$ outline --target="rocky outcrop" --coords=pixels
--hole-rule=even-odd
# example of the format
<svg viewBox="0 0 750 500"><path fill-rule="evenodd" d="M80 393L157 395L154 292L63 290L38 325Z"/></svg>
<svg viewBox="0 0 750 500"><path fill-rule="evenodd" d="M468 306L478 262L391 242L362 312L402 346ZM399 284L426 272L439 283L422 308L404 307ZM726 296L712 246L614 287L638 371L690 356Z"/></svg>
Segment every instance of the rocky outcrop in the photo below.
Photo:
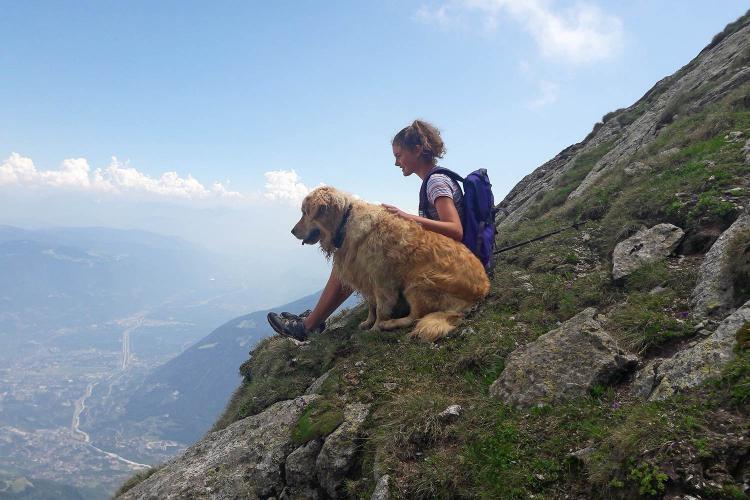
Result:
<svg viewBox="0 0 750 500"><path fill-rule="evenodd" d="M332 372L332 369L324 373L319 377L309 386L305 392L305 394L320 394L324 383L329 377Z"/></svg>
<svg viewBox="0 0 750 500"><path fill-rule="evenodd" d="M570 197L577 198L606 173L610 171L656 137L662 127L675 119L674 115L681 106L685 106L682 112L695 112L725 96L739 85L750 80L750 67L746 66L738 71L734 66L736 60L741 57L742 51L750 34L750 25L746 24L714 46L706 49L680 71L658 83L642 100L650 98L651 103L637 119L624 130L623 136L605 156L601 158ZM696 90L707 84L711 85L702 92Z"/></svg>
<svg viewBox="0 0 750 500"><path fill-rule="evenodd" d="M357 403L346 406L344 413L344 420L340 426L328 436L316 460L315 468L319 485L333 498L345 498L344 483L347 475L354 464L354 460L358 450L363 425L369 413L369 405Z"/></svg>
<svg viewBox="0 0 750 500"><path fill-rule="evenodd" d="M683 390L700 385L710 377L718 376L723 368L734 356L734 349L738 332L750 326L750 300L734 313L725 319L709 337L684 350L680 351L671 358L653 360L637 373L631 390L634 395L651 400L661 400Z"/></svg>
<svg viewBox="0 0 750 500"><path fill-rule="evenodd" d="M692 293L691 304L694 314L698 317L704 317L708 316L721 317L733 308L734 301L733 278L728 268L729 263L732 256L729 251L731 244L740 233L750 228L750 207L717 239L706 254L699 270L699 274L696 286Z"/></svg>
<svg viewBox="0 0 750 500"><path fill-rule="evenodd" d="M490 394L518 407L526 408L541 404L554 403L585 395L596 385L608 385L620 378L637 363L637 358L621 350L612 338L595 318L596 309L588 308L564 323L560 327L541 336L535 341L512 352L507 359L506 366L500 377L490 386Z"/></svg>
<svg viewBox="0 0 750 500"><path fill-rule="evenodd" d="M283 486L282 472L286 458L295 448L291 438L291 431L302 412L318 396L308 395L274 404L261 413L238 421L224 429L209 434L190 448L181 456L168 463L156 473L124 494L121 498L128 499L156 498L163 499L192 498L264 498L281 493Z"/></svg>
<svg viewBox="0 0 750 500"><path fill-rule="evenodd" d="M314 439L300 446L293 442L292 431L306 407L319 397L313 394L274 404L261 413L238 421L220 431L212 433L121 497L126 499L155 498L250 498L309 499L346 497L345 482L358 457L363 425L369 413L369 405L356 403L347 405L344 411L344 421L324 439Z"/></svg>
<svg viewBox="0 0 750 500"><path fill-rule="evenodd" d="M314 484L316 479L315 470L315 464L316 458L322 446L322 440L318 439L314 439L296 449L287 457L285 465L285 472L286 484L290 486L309 486Z"/></svg>
<svg viewBox="0 0 750 500"><path fill-rule="evenodd" d="M671 224L662 223L645 230L641 230L633 236L617 244L613 253L613 269L612 273L613 279L619 279L628 275L646 264L658 261L672 253L684 236L684 231L678 227Z"/></svg>
<svg viewBox="0 0 750 500"><path fill-rule="evenodd" d="M382 475L378 480L374 491L371 497L371 500L389 500L390 496L389 491L390 478L389 475Z"/></svg>
<svg viewBox="0 0 750 500"><path fill-rule="evenodd" d="M517 223L541 195L559 185L567 172L576 166L576 162L602 148L607 148L606 153L597 160L576 189L571 192L569 200L579 197L598 181L606 173L618 168L629 168L628 173L632 175L642 169L642 165L632 165L631 159L637 151L641 150L656 138L662 128L673 120L678 109L683 107L682 112L696 112L726 96L740 85L750 80L750 66L743 64L737 69L738 59L743 57L743 50L750 35L750 25L746 22L735 31L705 49L692 61L675 74L661 80L638 101L629 107L606 115L584 141L569 147L522 179L499 204L500 211L496 219L500 227ZM750 160L750 152L746 157Z"/></svg>

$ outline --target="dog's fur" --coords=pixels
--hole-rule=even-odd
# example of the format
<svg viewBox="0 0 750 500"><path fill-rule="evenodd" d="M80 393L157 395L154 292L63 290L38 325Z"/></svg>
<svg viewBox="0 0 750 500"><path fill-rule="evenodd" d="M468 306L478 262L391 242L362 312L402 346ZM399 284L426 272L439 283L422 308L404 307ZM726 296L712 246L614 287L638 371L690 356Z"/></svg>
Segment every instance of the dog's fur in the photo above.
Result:
<svg viewBox="0 0 750 500"><path fill-rule="evenodd" d="M293 235L307 244L319 243L325 254L333 259L334 273L344 285L360 292L369 304L369 316L359 327L363 329L386 330L409 326L417 322L412 334L424 340L434 341L450 333L469 308L489 292L489 282L483 267L477 257L464 245L445 236L424 229L417 223L389 213L382 207L364 202L331 187L320 187L311 192L302 203L302 217L292 230ZM392 320L391 315L400 292L411 307L409 316ZM333 241L350 204L352 208L344 229L345 237L340 248L335 248Z"/></svg>

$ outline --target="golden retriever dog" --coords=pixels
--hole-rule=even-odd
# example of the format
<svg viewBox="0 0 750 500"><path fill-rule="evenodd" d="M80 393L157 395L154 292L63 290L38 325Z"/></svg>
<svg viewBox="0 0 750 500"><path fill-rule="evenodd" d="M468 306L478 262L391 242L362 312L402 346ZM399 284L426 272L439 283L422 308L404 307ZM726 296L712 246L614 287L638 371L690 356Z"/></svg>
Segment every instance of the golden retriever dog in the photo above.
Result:
<svg viewBox="0 0 750 500"><path fill-rule="evenodd" d="M332 256L334 273L344 285L359 292L369 303L369 315L360 325L360 329L388 330L410 326L416 322L412 335L428 341L434 341L450 333L469 308L489 292L489 282L482 264L474 254L461 243L440 234L423 229L419 224L389 213L382 207L359 200L350 195L328 186L315 189L303 200L301 218L291 231L304 244L318 244L328 257ZM401 292L411 308L408 316L394 319L391 315Z"/></svg>

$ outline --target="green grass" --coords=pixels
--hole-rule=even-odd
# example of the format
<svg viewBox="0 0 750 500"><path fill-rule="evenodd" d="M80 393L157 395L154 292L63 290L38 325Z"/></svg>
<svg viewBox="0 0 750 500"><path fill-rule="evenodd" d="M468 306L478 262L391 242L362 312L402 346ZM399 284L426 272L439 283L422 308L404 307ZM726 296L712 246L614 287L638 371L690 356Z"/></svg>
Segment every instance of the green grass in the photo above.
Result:
<svg viewBox="0 0 750 500"><path fill-rule="evenodd" d="M330 368L346 348L351 330L339 329L336 333L320 336L304 350L299 349L291 340L280 337L269 337L258 344L249 360L240 367L240 372L244 378L242 383L233 395L225 411L213 426L213 431L222 429L236 420L259 413L275 402L294 398L302 394L312 382Z"/></svg>
<svg viewBox="0 0 750 500"><path fill-rule="evenodd" d="M555 188L543 194L542 196L528 212L528 217L535 218L555 207L562 205L566 200L570 193L576 189L600 159L610 151L616 141L609 141L580 154L573 163L571 167L558 179Z"/></svg>
<svg viewBox="0 0 750 500"><path fill-rule="evenodd" d="M601 254L610 255L614 247L622 238L621 228L641 225L648 227L661 222L673 223L689 232L713 223L724 229L738 215L736 206L724 198L724 191L737 186L737 179L747 179L750 169L745 163L741 150L744 141L729 142L724 138L729 131L739 130L750 136L750 113L746 111L730 111L722 109L684 116L669 126L647 147L631 161L641 161L652 167L651 171L629 176L619 171L606 176L576 199L560 208L558 215L569 221L582 218L592 218L601 222L602 231L592 242ZM661 151L679 147L679 152L669 156L660 155ZM553 209L547 216L556 216Z"/></svg>
<svg viewBox="0 0 750 500"><path fill-rule="evenodd" d="M343 421L343 411L338 405L327 400L316 400L305 409L292 431L292 439L295 444L300 445L312 440L325 437L336 429Z"/></svg>
<svg viewBox="0 0 750 500"><path fill-rule="evenodd" d="M608 316L608 325L614 335L625 349L642 354L653 348L670 341L690 336L696 331L688 317L689 306L686 300L679 298L675 292L668 290L659 294L652 294L640 292L632 292L627 298L626 302L616 307Z"/></svg>
<svg viewBox="0 0 750 500"><path fill-rule="evenodd" d="M627 349L642 353L644 363L696 334L693 320L685 314L700 258L672 258L642 267L621 283L611 280L611 254L615 245L641 228L664 222L676 223L690 234L706 227L725 228L737 215L724 198L724 191L746 180L750 171L742 160L741 143L724 140L728 131L741 130L750 137L750 111L731 105L750 89L746 86L723 102L692 116L683 112L630 160L646 162L653 169L629 176L617 168L573 201L566 201L569 194L614 144L608 142L580 156L552 191L543 196L526 219L500 232L498 246L519 242L584 218L595 219L578 231L573 229L500 255L488 297L462 321L454 335L433 345L408 339L408 329L385 333L357 331L365 311L356 312L343 327L315 336L304 348L279 338L262 341L242 368L244 380L216 428L259 412L274 402L299 396L321 374L333 368L317 402L306 409L293 430L296 444L329 434L340 424L344 405L359 401L372 405L357 465L346 490L351 497L368 498L374 488L373 469L392 476L394 493L403 498L558 498L566 497L623 498L657 495L676 484L663 476L666 466L693 455L707 468L722 457L718 435L747 433L750 392L750 329L741 331L737 355L720 377L703 388L656 403L631 399L626 386L596 387L575 401L520 412L487 395L489 386L502 372L508 355L590 306L608 318L603 326ZM743 235L732 252L740 257L732 261L738 301L750 296L750 265L745 251L750 235ZM629 111L617 111L605 120L636 120L647 106L639 104ZM444 420L438 415L454 403L463 407L459 418ZM727 482L715 496L731 496L733 485ZM569 454L588 448L586 463ZM671 156L659 155L672 147L680 150ZM655 88L644 102L655 98L662 89ZM667 290L657 294L650 293L657 285ZM680 442L679 455L669 445Z"/></svg>
<svg viewBox="0 0 750 500"><path fill-rule="evenodd" d="M142 482L150 477L161 469L163 465L158 466L154 466L149 468L144 471L137 472L123 483L114 494L114 498L120 496L124 494Z"/></svg>

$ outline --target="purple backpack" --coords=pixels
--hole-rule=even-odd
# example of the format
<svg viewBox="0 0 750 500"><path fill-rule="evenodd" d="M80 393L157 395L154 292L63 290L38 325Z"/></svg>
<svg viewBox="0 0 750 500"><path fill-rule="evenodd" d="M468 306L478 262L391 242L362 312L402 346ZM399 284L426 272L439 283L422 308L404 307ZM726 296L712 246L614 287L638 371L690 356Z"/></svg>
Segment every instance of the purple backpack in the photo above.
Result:
<svg viewBox="0 0 750 500"><path fill-rule="evenodd" d="M496 231L495 224L495 216L496 212L491 185L486 169L480 169L471 173L465 178L448 169L440 167L435 167L427 175L421 185L419 210L425 217L429 217L428 213L427 182L432 175L437 173L446 175L452 179L463 184L463 214L462 218L463 232L462 242L479 258L488 273L491 273Z"/></svg>

